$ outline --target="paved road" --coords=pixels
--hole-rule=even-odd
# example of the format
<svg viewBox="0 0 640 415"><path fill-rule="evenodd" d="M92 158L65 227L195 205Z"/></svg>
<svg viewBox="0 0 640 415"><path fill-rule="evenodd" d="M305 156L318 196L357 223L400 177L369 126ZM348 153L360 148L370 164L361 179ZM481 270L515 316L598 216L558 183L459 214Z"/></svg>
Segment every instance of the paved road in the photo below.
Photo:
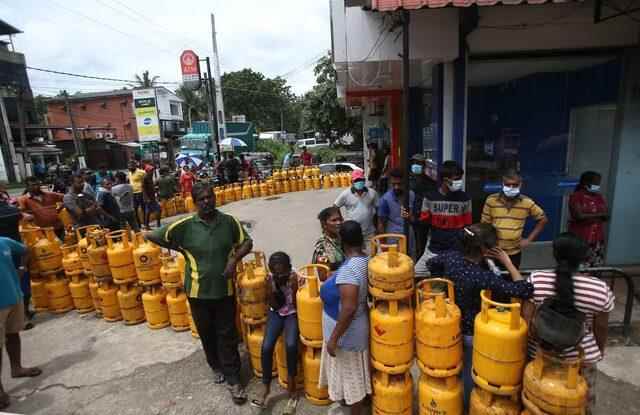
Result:
<svg viewBox="0 0 640 415"><path fill-rule="evenodd" d="M14 402L10 410L16 413L40 415L105 415L150 414L200 415L209 414L244 415L259 413L248 405L238 407L232 404L224 387L213 384L199 343L188 332L176 333L169 328L153 332L144 325L128 327L120 323L107 323L92 316L80 316L73 312L62 316L43 315L38 317L36 328L23 334L24 364L38 364L45 372L39 378L18 380L10 379L6 357L2 379ZM310 259L312 246L320 231L316 218L318 212L333 201L339 190L292 193L280 197L233 203L223 208L248 223L257 248L270 252L283 250L291 254L296 265L301 266ZM598 380L599 401L597 414L637 415L640 404L640 355L638 347L621 347L609 348L607 359L601 366L605 373ZM280 413L286 401L285 392L274 386L275 397L266 413ZM328 408L313 406L303 400L297 413L306 415L325 414ZM256 389L257 380L251 376L245 352L243 375L249 382L249 393Z"/></svg>

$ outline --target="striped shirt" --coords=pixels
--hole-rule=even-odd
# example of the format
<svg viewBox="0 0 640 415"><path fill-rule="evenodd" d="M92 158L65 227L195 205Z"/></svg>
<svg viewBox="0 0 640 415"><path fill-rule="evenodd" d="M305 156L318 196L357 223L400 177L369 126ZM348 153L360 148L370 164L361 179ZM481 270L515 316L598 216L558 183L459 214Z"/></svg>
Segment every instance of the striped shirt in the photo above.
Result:
<svg viewBox="0 0 640 415"><path fill-rule="evenodd" d="M602 360L603 356L597 344L593 331L593 322L596 315L603 312L608 313L614 309L615 298L612 292L605 282L593 277L582 275L573 275L574 287L574 304L577 310L585 313L585 334L579 346L584 352L584 364L592 364ZM534 288L532 301L538 306L542 304L544 300L555 295L555 272L535 272L528 278ZM578 348L570 348L565 350L561 356L565 358L573 358L578 357ZM536 339L529 337L529 356L533 359L537 346Z"/></svg>
<svg viewBox="0 0 640 415"><path fill-rule="evenodd" d="M439 190L428 192L423 202L420 214L420 221L431 226L431 236L429 250L435 253L440 253L451 250L460 249L460 231L466 226L472 224L472 205L470 197L463 191L443 193Z"/></svg>
<svg viewBox="0 0 640 415"><path fill-rule="evenodd" d="M485 202L480 222L492 224L496 228L498 236L498 246L504 250L508 255L515 255L521 252L520 245L524 228L527 220L530 217L537 221L543 220L546 216L542 208L535 203L531 198L521 195L515 198L513 206L509 206L505 197L500 193L489 195Z"/></svg>

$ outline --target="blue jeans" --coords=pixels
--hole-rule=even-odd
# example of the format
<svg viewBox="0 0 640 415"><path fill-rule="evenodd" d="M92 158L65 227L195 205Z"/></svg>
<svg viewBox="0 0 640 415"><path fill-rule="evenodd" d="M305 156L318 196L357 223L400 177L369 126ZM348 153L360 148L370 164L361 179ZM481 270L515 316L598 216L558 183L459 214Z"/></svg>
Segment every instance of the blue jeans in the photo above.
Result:
<svg viewBox="0 0 640 415"><path fill-rule="evenodd" d="M262 345L261 354L262 376L263 384L270 384L272 377L273 354L277 340L284 330L284 338L286 354L288 376L294 379L297 373L299 332L297 314L295 313L284 317L279 315L276 311L270 310L268 314L265 333Z"/></svg>
<svg viewBox="0 0 640 415"><path fill-rule="evenodd" d="M461 376L463 383L463 398L465 413L468 413L470 396L472 390L474 386L472 375L473 340L473 335L463 335L463 367L461 372Z"/></svg>

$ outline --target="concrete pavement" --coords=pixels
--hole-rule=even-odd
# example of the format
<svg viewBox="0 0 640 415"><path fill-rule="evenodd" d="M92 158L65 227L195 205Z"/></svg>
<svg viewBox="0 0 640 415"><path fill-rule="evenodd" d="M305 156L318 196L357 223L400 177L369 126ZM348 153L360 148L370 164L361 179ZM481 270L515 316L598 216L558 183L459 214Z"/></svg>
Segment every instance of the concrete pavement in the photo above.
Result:
<svg viewBox="0 0 640 415"><path fill-rule="evenodd" d="M7 357L2 373L3 384L12 397L14 403L9 409L13 413L44 415L69 415L163 414L197 415L211 414L244 415L260 413L247 404L241 407L233 405L225 388L212 383L199 341L186 332L176 333L169 328L155 331L141 325L131 327L118 323L107 323L90 315L85 317L71 312L62 316L38 315L35 329L23 333L23 360L26 365L39 365L45 371L41 377L30 379L10 379ZM257 249L264 250L267 255L276 250L283 250L291 255L296 266L309 262L314 242L321 232L316 216L321 209L332 204L339 189L295 193L234 203L221 208L246 222ZM598 401L597 414L636 415L640 412L640 349L636 346L625 346L614 337L606 359L599 365L602 373L598 380ZM286 393L276 385L269 409L265 413L280 413L286 402ZM251 375L246 354L242 345L243 376L249 383L248 389L250 396L259 384ZM327 407L314 407L303 399L298 408L298 414L311 415L327 413ZM622 295L618 295L617 311L622 309ZM636 325L633 337L638 340L640 331Z"/></svg>

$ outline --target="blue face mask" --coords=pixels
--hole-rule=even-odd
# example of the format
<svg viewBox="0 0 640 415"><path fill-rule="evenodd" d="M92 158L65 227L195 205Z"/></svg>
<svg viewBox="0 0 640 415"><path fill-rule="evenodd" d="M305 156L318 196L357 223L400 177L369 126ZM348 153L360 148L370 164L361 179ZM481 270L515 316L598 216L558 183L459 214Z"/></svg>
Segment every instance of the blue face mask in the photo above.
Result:
<svg viewBox="0 0 640 415"><path fill-rule="evenodd" d="M520 187L515 187L503 186L503 194L508 198L514 198L520 195Z"/></svg>
<svg viewBox="0 0 640 415"><path fill-rule="evenodd" d="M412 166L411 164L411 173L415 175L419 175L422 174L423 170L422 165L417 164L413 164Z"/></svg>
<svg viewBox="0 0 640 415"><path fill-rule="evenodd" d="M590 185L586 187L589 192L596 193L600 192L601 188L601 186L599 185Z"/></svg>
<svg viewBox="0 0 640 415"><path fill-rule="evenodd" d="M453 180L448 186L451 192L457 192L462 190L463 188L464 183L462 179L458 180Z"/></svg>
<svg viewBox="0 0 640 415"><path fill-rule="evenodd" d="M360 180L353 183L353 185L354 189L359 190L364 190L365 186L365 181Z"/></svg>

